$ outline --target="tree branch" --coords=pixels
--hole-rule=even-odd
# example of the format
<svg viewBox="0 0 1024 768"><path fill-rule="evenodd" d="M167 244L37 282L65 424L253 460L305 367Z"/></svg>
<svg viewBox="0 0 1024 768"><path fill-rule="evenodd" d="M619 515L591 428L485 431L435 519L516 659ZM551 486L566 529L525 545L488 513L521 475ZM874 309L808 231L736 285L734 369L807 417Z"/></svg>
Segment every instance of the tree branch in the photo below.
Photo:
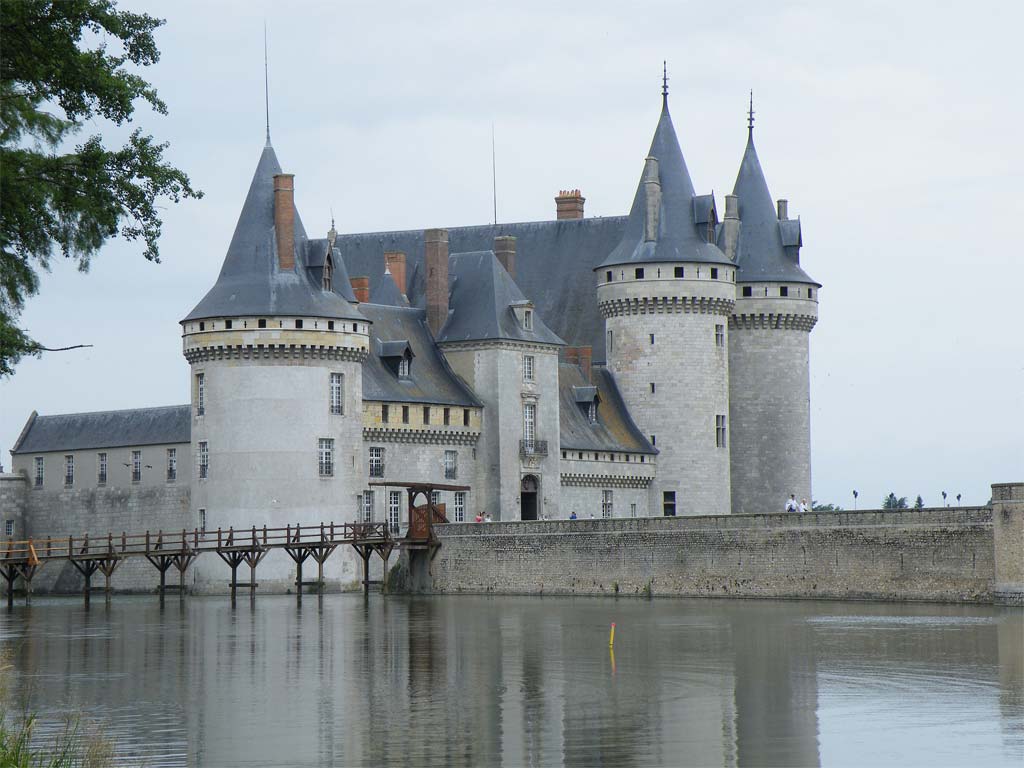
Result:
<svg viewBox="0 0 1024 768"><path fill-rule="evenodd" d="M35 347L36 351L43 351L50 352L65 351L83 348L90 348L95 345L89 344L79 344L76 345L58 348L50 348L40 345Z"/></svg>

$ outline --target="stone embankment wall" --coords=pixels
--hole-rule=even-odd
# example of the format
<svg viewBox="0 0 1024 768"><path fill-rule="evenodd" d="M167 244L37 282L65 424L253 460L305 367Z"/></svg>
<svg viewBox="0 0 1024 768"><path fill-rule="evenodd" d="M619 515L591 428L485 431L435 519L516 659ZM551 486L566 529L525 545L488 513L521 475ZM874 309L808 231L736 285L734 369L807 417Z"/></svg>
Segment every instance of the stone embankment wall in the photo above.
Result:
<svg viewBox="0 0 1024 768"><path fill-rule="evenodd" d="M996 571L991 507L825 513L732 515L697 517L618 519L448 525L437 528L442 544L429 570L428 588L441 593L476 592L531 594L628 595L899 600L991 602Z"/></svg>

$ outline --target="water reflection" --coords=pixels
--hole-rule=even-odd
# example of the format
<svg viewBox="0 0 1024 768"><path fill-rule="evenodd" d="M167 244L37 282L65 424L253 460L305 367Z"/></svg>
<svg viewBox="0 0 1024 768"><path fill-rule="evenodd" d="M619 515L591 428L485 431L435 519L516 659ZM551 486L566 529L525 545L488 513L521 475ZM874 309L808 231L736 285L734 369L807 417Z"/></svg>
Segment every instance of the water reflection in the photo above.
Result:
<svg viewBox="0 0 1024 768"><path fill-rule="evenodd" d="M0 616L0 649L10 654L15 671L13 693L42 711L44 723L56 728L62 713L78 711L103 724L126 764L143 760L149 765L506 765L752 765L1020 763L1024 756L1024 612L981 607L783 602L454 597L410 599L337 596L265 597L233 607L221 597L166 601L121 596L85 611L77 601L44 599ZM614 663L607 646L610 621L617 622Z"/></svg>

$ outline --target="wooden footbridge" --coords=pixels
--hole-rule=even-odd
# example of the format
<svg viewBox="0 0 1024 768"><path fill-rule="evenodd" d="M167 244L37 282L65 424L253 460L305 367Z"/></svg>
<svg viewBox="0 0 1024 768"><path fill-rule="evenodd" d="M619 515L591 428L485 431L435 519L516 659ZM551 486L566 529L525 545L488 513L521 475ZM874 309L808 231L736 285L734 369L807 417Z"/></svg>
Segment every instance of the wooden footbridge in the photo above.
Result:
<svg viewBox="0 0 1024 768"><path fill-rule="evenodd" d="M284 550L296 565L296 593L300 598L304 586L322 587L324 562L340 547L352 546L363 562L363 589L366 594L371 586L369 564L374 552L382 558L386 580L388 559L397 546L434 551L439 545L432 528L433 524L446 522L443 505L434 505L431 500L432 490L468 490L468 487L414 483L387 483L408 489L409 524L407 536L401 538L394 536L387 522L324 523L273 528L253 526L247 529L187 530L91 535L35 538L21 541L0 541L0 573L6 582L8 607L12 607L16 579L22 578L27 600L31 599L33 578L40 568L53 561L69 561L84 578L83 597L88 604L92 588L92 578L98 572L104 576L104 591L109 599L111 592L111 578L119 566L129 558L144 557L159 573L159 594L162 600L167 588L167 572L173 567L178 573L178 591L185 595L185 572L200 554L214 553L231 568L230 593L233 602L239 588L248 589L253 599L257 588L256 569L265 556L274 549ZM303 565L310 557L317 563L318 574L316 582L303 581ZM244 564L249 570L247 582L238 582L238 571ZM422 493L426 503L416 507L415 499Z"/></svg>

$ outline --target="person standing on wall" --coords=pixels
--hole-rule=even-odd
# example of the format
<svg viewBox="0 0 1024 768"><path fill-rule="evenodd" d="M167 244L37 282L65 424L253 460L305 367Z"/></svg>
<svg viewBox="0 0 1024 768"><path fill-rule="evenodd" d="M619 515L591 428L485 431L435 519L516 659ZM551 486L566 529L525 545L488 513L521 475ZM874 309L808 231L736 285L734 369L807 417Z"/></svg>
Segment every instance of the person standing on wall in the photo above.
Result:
<svg viewBox="0 0 1024 768"><path fill-rule="evenodd" d="M789 498L785 504L785 512L798 512L798 504L795 497L795 494L791 494Z"/></svg>

